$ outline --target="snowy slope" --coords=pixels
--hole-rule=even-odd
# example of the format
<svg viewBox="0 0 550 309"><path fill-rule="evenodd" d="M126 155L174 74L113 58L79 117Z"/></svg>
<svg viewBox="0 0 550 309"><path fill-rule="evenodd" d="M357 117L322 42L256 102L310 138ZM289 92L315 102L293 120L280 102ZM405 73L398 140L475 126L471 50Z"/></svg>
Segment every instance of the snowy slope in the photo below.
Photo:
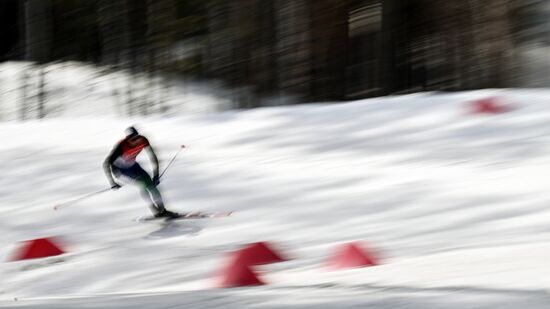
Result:
<svg viewBox="0 0 550 309"><path fill-rule="evenodd" d="M549 308L550 268L550 199L547 195L550 147L550 91L491 90L456 94L420 94L329 105L320 104L190 116L122 120L110 117L47 120L23 123L9 122L0 124L0 160L4 177L0 178L0 241L2 262L7 260L19 241L47 236L58 236L71 252L53 259L1 263L0 308L410 308ZM149 211L134 187L127 186L118 191L106 193L58 211L51 209L55 204L107 186L100 166L104 157L129 124L137 124L150 139L165 165L182 144L188 145L161 183L169 208L176 210L235 210L231 218L162 224L137 224L131 219ZM222 267L228 253L250 242L269 241L293 260L260 268L267 285L253 288L215 289L214 274ZM381 266L343 271L326 271L322 264L339 245L360 239L384 259ZM467 102L488 95L500 95L517 108L513 112L497 115L469 115Z"/></svg>

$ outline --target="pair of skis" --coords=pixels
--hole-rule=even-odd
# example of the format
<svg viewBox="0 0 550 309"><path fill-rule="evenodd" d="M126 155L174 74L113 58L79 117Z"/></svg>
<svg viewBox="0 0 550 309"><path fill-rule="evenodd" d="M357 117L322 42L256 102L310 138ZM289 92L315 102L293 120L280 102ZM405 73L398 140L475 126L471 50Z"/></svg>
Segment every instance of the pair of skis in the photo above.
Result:
<svg viewBox="0 0 550 309"><path fill-rule="evenodd" d="M189 213L181 213L177 215L179 216L173 217L157 217L149 215L140 216L134 220L138 222L142 222L153 221L158 220L167 222L179 220L189 220L198 219L215 218L219 218L231 216L233 212L193 212Z"/></svg>

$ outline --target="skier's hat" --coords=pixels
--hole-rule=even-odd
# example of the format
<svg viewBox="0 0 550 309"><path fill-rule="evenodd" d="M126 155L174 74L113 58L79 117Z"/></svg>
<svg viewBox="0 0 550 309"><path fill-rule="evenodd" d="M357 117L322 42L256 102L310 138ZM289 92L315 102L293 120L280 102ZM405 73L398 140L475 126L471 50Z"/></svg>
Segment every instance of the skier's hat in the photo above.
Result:
<svg viewBox="0 0 550 309"><path fill-rule="evenodd" d="M132 126L131 126L126 129L125 130L126 136L129 137L133 137L139 135L139 134L136 128Z"/></svg>

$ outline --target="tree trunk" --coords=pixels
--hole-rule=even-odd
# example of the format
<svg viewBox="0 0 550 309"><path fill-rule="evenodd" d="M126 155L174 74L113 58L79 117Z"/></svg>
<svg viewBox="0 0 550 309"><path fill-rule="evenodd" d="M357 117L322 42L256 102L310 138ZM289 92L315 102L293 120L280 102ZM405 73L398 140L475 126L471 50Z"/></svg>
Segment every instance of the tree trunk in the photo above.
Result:
<svg viewBox="0 0 550 309"><path fill-rule="evenodd" d="M46 117L46 104L47 100L46 85L46 78L47 72L46 67L43 65L38 68L39 79L38 90L37 98L38 100L37 105L38 103L38 119L42 119Z"/></svg>
<svg viewBox="0 0 550 309"><path fill-rule="evenodd" d="M312 65L312 44L311 21L311 1L303 0L275 0L276 39L277 70L276 77L278 88L284 93L295 95L302 101L311 99L312 87L311 79Z"/></svg>
<svg viewBox="0 0 550 309"><path fill-rule="evenodd" d="M313 88L313 99L316 101L328 101L345 100L346 96L346 81L347 53L349 37L348 28L349 1L345 0L312 1L312 22L311 26L312 40L312 58L313 70L312 74Z"/></svg>

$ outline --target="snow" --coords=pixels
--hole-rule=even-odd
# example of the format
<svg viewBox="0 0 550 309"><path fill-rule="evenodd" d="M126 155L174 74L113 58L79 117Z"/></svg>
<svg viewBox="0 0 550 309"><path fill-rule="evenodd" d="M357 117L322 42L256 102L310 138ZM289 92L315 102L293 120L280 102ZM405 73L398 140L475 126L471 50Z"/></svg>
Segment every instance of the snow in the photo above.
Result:
<svg viewBox="0 0 550 309"><path fill-rule="evenodd" d="M550 90L485 90L459 93L423 93L336 104L317 104L200 114L122 118L99 107L78 118L67 108L64 114L38 121L0 123L0 160L4 177L0 178L0 246L0 308L10 308L444 308L549 308L550 277L544 275L550 271L550 214L547 177L549 148ZM171 222L134 223L131 219L149 212L134 186L127 185L54 212L54 205L106 187L107 183L101 167L102 161L127 126L134 124L148 136L165 166L183 143L187 146L167 172L160 186L170 210L236 211L230 218ZM216 274L226 263L228 254L252 242L267 241L292 260L256 268L268 285L228 289L216 288ZM382 258L381 266L329 272L324 266L330 255L341 245L358 240ZM21 240L55 236L69 252L65 255L29 261L7 262ZM508 113L493 115L469 114L469 101L495 95L516 108ZM145 153L140 161L149 168Z"/></svg>
<svg viewBox="0 0 550 309"><path fill-rule="evenodd" d="M141 114L140 106L145 103L152 106L150 112L176 115L184 113L191 114L225 110L233 106L232 98L233 92L223 88L221 84L212 82L208 84L175 78L160 80L159 78L117 70L107 67L100 68L75 62L55 63L41 66L28 62L0 62L0 98L3 102L0 106L0 120L7 121L18 120L21 116L22 102L25 102L27 119L37 118L38 113L40 81L41 70L44 72L45 111L48 118L62 118L98 116L122 117L130 114L130 108L128 102L132 101L135 110L133 114Z"/></svg>

